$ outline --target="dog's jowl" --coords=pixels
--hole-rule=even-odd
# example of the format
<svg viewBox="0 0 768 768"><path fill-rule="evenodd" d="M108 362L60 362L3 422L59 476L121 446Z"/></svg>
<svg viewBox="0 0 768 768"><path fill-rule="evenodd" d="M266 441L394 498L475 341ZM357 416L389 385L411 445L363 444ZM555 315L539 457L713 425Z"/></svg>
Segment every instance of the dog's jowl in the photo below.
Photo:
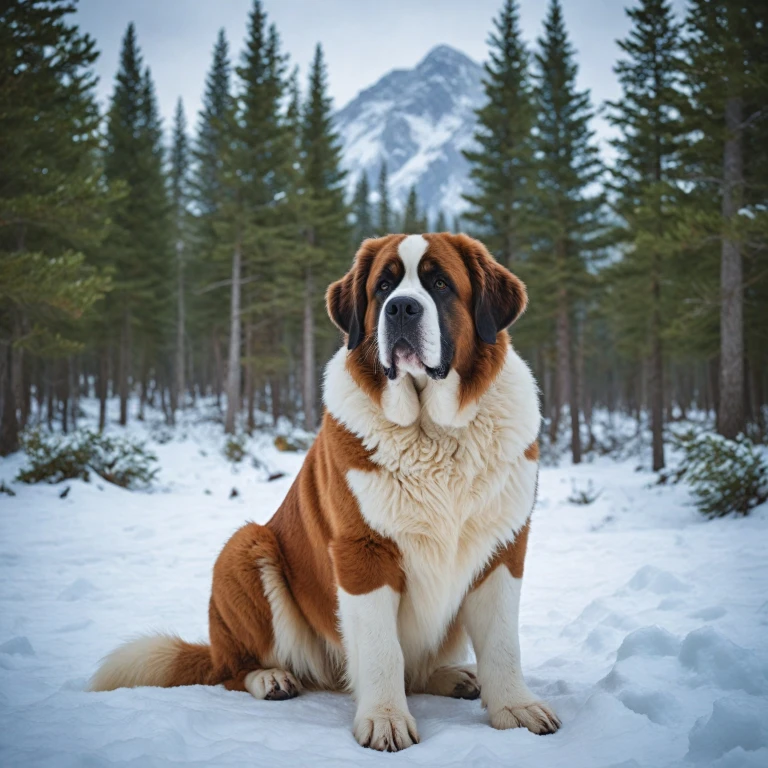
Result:
<svg viewBox="0 0 768 768"><path fill-rule="evenodd" d="M172 636L147 636L118 648L105 660L91 682L93 691L144 685L220 684L268 700L289 699L308 689L350 690L357 699L353 733L361 745L395 752L419 741L417 724L408 709L408 692L481 699L495 728L522 727L543 735L559 728L558 717L527 688L522 675L518 636L518 613L530 516L537 486L539 411L536 385L527 366L512 349L506 329L526 308L524 284L490 256L482 244L461 234L390 235L363 242L348 273L327 290L329 316L345 335L345 343L326 366L323 425L286 499L268 523L242 526L227 542L215 564L209 612L210 645L194 645ZM478 666L463 664L471 641Z"/></svg>

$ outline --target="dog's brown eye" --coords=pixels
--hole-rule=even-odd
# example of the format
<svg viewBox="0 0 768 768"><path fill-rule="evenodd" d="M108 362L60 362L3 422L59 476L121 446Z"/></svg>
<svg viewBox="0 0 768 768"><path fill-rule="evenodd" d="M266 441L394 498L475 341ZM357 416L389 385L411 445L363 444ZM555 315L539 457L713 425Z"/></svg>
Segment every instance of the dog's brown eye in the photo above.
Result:
<svg viewBox="0 0 768 768"><path fill-rule="evenodd" d="M384 292L388 291L390 287L390 283L387 281L382 281L379 285L379 291L380 289L383 293Z"/></svg>
<svg viewBox="0 0 768 768"><path fill-rule="evenodd" d="M446 289L447 287L447 283L442 279L437 279L434 284L436 289L442 291Z"/></svg>

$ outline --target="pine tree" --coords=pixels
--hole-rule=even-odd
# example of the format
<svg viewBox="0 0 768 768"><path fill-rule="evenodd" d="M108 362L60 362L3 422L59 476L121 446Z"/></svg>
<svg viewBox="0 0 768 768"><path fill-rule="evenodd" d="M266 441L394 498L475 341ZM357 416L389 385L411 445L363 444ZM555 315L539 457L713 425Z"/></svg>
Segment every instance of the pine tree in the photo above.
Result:
<svg viewBox="0 0 768 768"><path fill-rule="evenodd" d="M311 67L309 91L303 115L302 143L306 208L303 230L308 248L304 266L303 365L303 398L305 427L313 430L316 425L316 381L315 314L322 310L319 300L326 285L345 268L348 262L347 255L339 252L338 243L349 241L343 192L344 174L341 168L341 147L338 136L333 129L331 100L328 95L327 75L322 48L318 43Z"/></svg>
<svg viewBox="0 0 768 768"><path fill-rule="evenodd" d="M183 408L185 399L185 369L186 321L185 251L188 239L188 219L190 155L183 104L180 98L177 103L173 129L170 177L172 210L177 267L176 280L176 337L175 360L175 386L172 400L171 415L176 406Z"/></svg>
<svg viewBox="0 0 768 768"><path fill-rule="evenodd" d="M434 232L443 232L448 231L448 228L446 218L442 210L438 210L437 216L435 221Z"/></svg>
<svg viewBox="0 0 768 768"><path fill-rule="evenodd" d="M424 231L426 228L420 213L417 191L415 185L410 187L403 216L402 232L408 234L418 234Z"/></svg>
<svg viewBox="0 0 768 768"><path fill-rule="evenodd" d="M716 427L724 437L735 438L745 427L745 377L744 266L753 269L760 252L748 244L765 238L767 228L763 223L762 239L750 217L738 215L742 208L751 211L751 218L764 208L768 193L766 178L766 132L765 107L768 100L768 16L764 4L733 0L710 1L692 0L688 6L686 50L686 86L692 97L687 122L693 138L689 168L696 187L695 201L705 200L693 214L699 224L702 210L709 211L709 218L698 233L702 239L719 241L719 291L720 317L719 340L719 404Z"/></svg>
<svg viewBox="0 0 768 768"><path fill-rule="evenodd" d="M377 187L378 194L377 217L378 236L389 234L392 227L391 216L391 212L388 183L388 170L386 161L382 161L380 168Z"/></svg>
<svg viewBox="0 0 768 768"><path fill-rule="evenodd" d="M207 76L193 153L194 161L190 187L196 213L194 224L194 237L189 266L190 284L195 284L194 310L190 315L189 331L198 339L197 348L197 364L209 371L206 379L213 385L218 401L223 386L222 341L228 330L224 326L218 288L227 282L230 253L221 254L219 229L230 190L226 183L225 159L229 157L232 139L230 122L233 109L231 93L231 67L225 33L222 28L218 34L213 53L212 63Z"/></svg>
<svg viewBox="0 0 768 768"><path fill-rule="evenodd" d="M485 73L484 85L487 103L477 111L478 127L475 137L480 149L463 152L471 165L470 176L473 192L464 196L470 207L463 217L474 225L488 247L502 263L511 264L525 251L526 212L532 184L532 157L531 134L534 118L529 70L529 55L521 37L517 0L505 0L490 37L490 60L484 65Z"/></svg>
<svg viewBox="0 0 768 768"><path fill-rule="evenodd" d="M578 91L576 87L577 68L573 47L568 40L560 0L551 0L545 22L544 36L538 40L539 49L536 55L535 93L537 109L535 140L536 191L531 208L530 223L535 242L530 264L520 269L531 291L539 298L529 317L535 324L537 317L555 318L556 358L556 381L551 434L556 437L561 406L568 402L571 422L571 448L573 463L581 461L579 373L576 361L574 325L577 313L583 310L588 275L587 264L601 229L600 213L603 197L589 192L600 178L602 169L590 124L594 116L588 91Z"/></svg>
<svg viewBox="0 0 768 768"><path fill-rule="evenodd" d="M259 284L267 293L274 280L271 272L277 261L274 226L282 206L280 198L280 175L275 171L284 165L282 157L289 149L281 115L281 104L285 91L285 58L279 51L279 37L274 26L269 27L260 0L255 0L249 19L249 29L241 64L236 70L242 84L229 123L232 139L231 148L223 153L227 191L217 231L221 240L221 248L231 253L229 354L227 368L227 409L225 417L225 432L232 433L235 429L235 417L240 408L242 376L242 326L244 310L255 307L268 312L270 306L253 291L242 294L243 274L259 273ZM246 324L246 343L250 331Z"/></svg>
<svg viewBox="0 0 768 768"><path fill-rule="evenodd" d="M675 209L680 193L675 183L679 175L680 125L680 31L668 0L642 0L638 7L626 11L633 23L629 36L618 44L626 56L614 67L623 89L621 101L610 103L609 121L622 132L612 143L618 154L613 171L616 194L616 211L624 224L620 237L628 246L622 261L606 274L612 281L611 295L618 322L634 340L635 352L650 358L650 405L653 440L653 467L656 471L664 466L663 426L664 420L664 371L663 334L670 321L665 310L664 280L674 251L670 251L670 233L674 226Z"/></svg>
<svg viewBox="0 0 768 768"><path fill-rule="evenodd" d="M354 235L353 238L355 247L359 246L363 239L373 236L374 232L372 220L370 201L370 191L367 173L363 172L356 187L353 202L353 212L355 219Z"/></svg>
<svg viewBox="0 0 768 768"><path fill-rule="evenodd" d="M170 250L169 206L163 170L162 132L150 71L143 68L134 26L130 23L123 40L119 69L107 119L107 149L105 169L110 184L124 187L126 194L110 208L114 227L106 245L115 274L115 295L119 343L118 387L120 399L120 425L126 425L135 330L142 355L139 373L142 381L142 403L146 392L149 352L161 345L169 324Z"/></svg>
<svg viewBox="0 0 768 768"><path fill-rule="evenodd" d="M93 41L66 18L74 11L71 3L56 0L44 4L27 0L2 5L0 16L0 252L0 456L17 449L19 426L24 426L30 410L30 371L35 359L66 358L71 371L71 355L82 349L84 340L72 321L86 313L110 286L85 259L98 250L105 233L105 204L110 198L101 182L97 161L99 117L94 95L95 79L92 68L97 56ZM52 382L45 382L52 403ZM37 380L38 396L44 382Z"/></svg>

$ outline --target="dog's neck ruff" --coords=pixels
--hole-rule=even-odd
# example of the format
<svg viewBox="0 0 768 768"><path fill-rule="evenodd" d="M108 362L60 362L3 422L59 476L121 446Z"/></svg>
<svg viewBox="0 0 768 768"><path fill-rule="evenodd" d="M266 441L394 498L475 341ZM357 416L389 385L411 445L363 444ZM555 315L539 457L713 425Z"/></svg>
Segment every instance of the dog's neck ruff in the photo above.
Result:
<svg viewBox="0 0 768 768"><path fill-rule="evenodd" d="M504 461L512 461L523 453L538 436L540 417L537 387L528 367L510 346L502 370L478 400L458 409L460 377L453 369L443 381L428 380L420 392L409 375L388 383L379 405L363 391L347 369L347 350L343 346L329 362L326 368L324 384L324 403L333 417L361 439L365 448L373 452L374 462L387 466L394 464L401 467L403 457L414 452L455 451L463 444L477 446L495 444L496 450L503 449ZM486 462L495 460L493 454L478 458Z"/></svg>

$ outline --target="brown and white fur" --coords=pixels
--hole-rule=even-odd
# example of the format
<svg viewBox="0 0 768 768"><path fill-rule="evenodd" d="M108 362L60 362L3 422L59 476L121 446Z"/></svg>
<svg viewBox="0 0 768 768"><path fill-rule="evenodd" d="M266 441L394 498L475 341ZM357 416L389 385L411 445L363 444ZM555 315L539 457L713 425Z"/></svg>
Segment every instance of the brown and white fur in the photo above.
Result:
<svg viewBox="0 0 768 768"><path fill-rule="evenodd" d="M193 645L171 636L142 637L117 649L104 661L91 682L92 691L142 685L220 684L265 699L293 698L301 689L351 689L357 702L353 733L361 745L394 752L418 741L417 726L408 709L406 694L420 692L483 700L495 728L525 727L536 733L552 733L561 725L555 714L528 689L522 675L518 635L518 613L529 522L537 486L539 409L536 385L528 368L510 346L506 328L526 307L524 284L493 260L481 243L465 236L445 234L393 236L364 241L348 274L328 289L327 310L348 341L326 366L323 425L285 501L266 525L247 524L230 538L215 564L209 613L210 645ZM464 664L470 640L477 659L476 669Z"/></svg>

